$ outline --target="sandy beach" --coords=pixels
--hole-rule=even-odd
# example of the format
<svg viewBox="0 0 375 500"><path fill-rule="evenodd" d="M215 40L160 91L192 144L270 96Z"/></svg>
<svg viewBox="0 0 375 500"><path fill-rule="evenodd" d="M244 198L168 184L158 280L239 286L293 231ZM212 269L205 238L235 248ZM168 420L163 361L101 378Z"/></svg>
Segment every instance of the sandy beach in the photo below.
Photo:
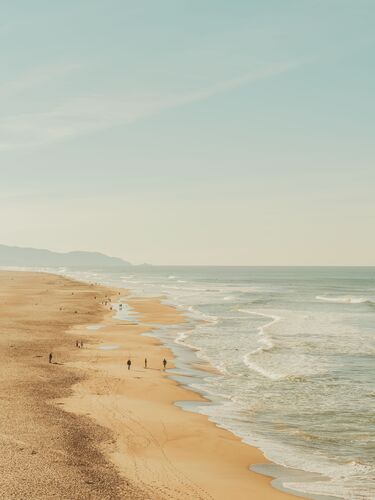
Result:
<svg viewBox="0 0 375 500"><path fill-rule="evenodd" d="M156 338L140 335L152 330L151 324L173 324L185 322L182 313L156 299L126 296L126 292L78 282L58 276L40 273L0 272L0 283L1 423L0 439L2 443L0 489L0 498L67 498L114 499L119 498L142 499L278 499L297 498L272 488L269 478L249 471L250 465L268 462L258 449L244 444L233 434L217 427L204 416L181 410L173 402L199 400L199 396L167 377L162 364L163 357L168 360L168 368L173 368L173 355ZM120 298L137 312L137 322L115 320L110 306ZM126 361L131 358L132 368L127 370ZM50 351L53 355L52 364L47 363ZM76 341L83 342L83 348L76 348ZM147 356L148 368L143 368Z"/></svg>

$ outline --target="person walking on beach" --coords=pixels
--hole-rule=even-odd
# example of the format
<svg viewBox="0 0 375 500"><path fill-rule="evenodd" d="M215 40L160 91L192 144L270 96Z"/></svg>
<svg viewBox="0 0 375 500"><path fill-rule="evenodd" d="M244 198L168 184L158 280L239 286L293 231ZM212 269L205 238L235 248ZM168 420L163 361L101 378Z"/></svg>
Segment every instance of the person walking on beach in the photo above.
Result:
<svg viewBox="0 0 375 500"><path fill-rule="evenodd" d="M130 370L131 365L131 361L129 358L127 362L128 370Z"/></svg>
<svg viewBox="0 0 375 500"><path fill-rule="evenodd" d="M49 356L49 362L51 365L52 361L52 353L50 353Z"/></svg>
<svg viewBox="0 0 375 500"><path fill-rule="evenodd" d="M164 357L163 361L163 365L164 371L166 369L167 361Z"/></svg>
<svg viewBox="0 0 375 500"><path fill-rule="evenodd" d="M144 361L144 368L147 369L147 358L145 358Z"/></svg>

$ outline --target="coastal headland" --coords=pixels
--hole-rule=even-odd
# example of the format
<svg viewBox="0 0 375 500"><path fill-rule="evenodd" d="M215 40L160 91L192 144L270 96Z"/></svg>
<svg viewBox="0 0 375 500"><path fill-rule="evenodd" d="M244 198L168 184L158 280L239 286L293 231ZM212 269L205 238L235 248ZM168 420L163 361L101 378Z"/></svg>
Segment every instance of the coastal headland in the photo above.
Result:
<svg viewBox="0 0 375 500"><path fill-rule="evenodd" d="M0 429L1 454L0 497L38 499L46 498L77 499L222 499L283 500L297 498L272 488L271 479L248 470L251 465L268 462L259 450L245 444L231 433L218 427L204 416L185 411L175 405L175 401L200 401L200 396L171 380L163 369L162 359L166 358L169 368L173 368L173 355L157 338L143 335L152 330L155 324L183 324L185 320L181 312L165 304L158 298L134 297L121 290L80 282L52 274L2 271L0 275L0 382L1 386ZM114 318L113 305L120 300L136 312L137 321L121 321ZM47 362L51 352L52 363ZM126 367L130 358L131 368Z"/></svg>

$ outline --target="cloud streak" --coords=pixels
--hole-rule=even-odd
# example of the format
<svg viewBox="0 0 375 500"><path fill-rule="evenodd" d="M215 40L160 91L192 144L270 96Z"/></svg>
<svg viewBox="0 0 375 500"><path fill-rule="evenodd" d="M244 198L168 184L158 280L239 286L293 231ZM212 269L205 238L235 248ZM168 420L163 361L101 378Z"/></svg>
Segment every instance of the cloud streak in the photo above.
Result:
<svg viewBox="0 0 375 500"><path fill-rule="evenodd" d="M217 82L207 87L182 94L170 95L125 97L121 95L114 97L100 96L93 95L74 99L52 109L42 112L11 114L0 119L0 151L5 151L33 147L39 147L71 138L82 136L113 127L127 125L170 109L182 107L192 103L204 101L220 94L272 77L290 70L298 65L294 63L276 63L264 66L239 77ZM46 83L56 78L60 78L71 71L77 68L76 64L33 74L24 79L0 86L0 99L4 98Z"/></svg>
<svg viewBox="0 0 375 500"><path fill-rule="evenodd" d="M68 64L66 65L44 68L40 68L29 73L27 75L12 81L0 84L0 99L8 98L19 94L30 89L34 88L63 77L75 70L79 69L79 64Z"/></svg>

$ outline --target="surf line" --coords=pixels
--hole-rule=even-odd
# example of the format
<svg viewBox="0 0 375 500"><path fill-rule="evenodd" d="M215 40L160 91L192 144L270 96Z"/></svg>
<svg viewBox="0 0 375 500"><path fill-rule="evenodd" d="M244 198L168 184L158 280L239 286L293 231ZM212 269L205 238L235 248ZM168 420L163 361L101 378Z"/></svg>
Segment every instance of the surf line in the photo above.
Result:
<svg viewBox="0 0 375 500"><path fill-rule="evenodd" d="M258 372L267 377L269 377L269 374L266 374L264 370L259 367L255 367L254 364L250 360L251 356L262 352L266 352L271 350L274 346L272 341L266 334L265 330L283 319L279 316L257 312L244 309L239 309L239 311L244 313L271 319L268 323L257 328L258 332L258 342L262 344L262 345L244 355L243 358L244 363L250 368Z"/></svg>

